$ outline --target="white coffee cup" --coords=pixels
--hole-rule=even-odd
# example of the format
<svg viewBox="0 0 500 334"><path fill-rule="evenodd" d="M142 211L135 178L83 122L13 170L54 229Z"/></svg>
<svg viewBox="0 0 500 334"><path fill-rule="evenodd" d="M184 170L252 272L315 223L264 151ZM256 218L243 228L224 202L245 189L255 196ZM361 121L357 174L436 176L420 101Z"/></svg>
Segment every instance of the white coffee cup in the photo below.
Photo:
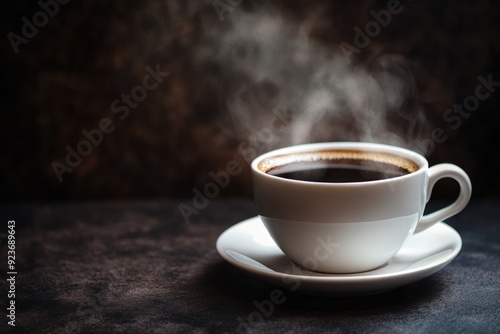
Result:
<svg viewBox="0 0 500 334"><path fill-rule="evenodd" d="M460 212L467 204L471 195L471 181L462 169L452 164L438 164L430 168L426 159L418 153L399 147L371 143L351 142L333 142L299 145L271 151L256 158L251 164L254 198L259 216L275 242L289 258L306 269L328 273L351 273L367 271L382 266L390 261L410 236ZM408 169L405 175L370 181L337 183L304 181L286 178L269 173L272 169L301 161L330 160L330 156L351 159L357 163L361 160L370 162L378 161L387 166ZM424 209L436 182L443 178L452 178L460 184L460 192L457 199L447 207L423 216Z"/></svg>

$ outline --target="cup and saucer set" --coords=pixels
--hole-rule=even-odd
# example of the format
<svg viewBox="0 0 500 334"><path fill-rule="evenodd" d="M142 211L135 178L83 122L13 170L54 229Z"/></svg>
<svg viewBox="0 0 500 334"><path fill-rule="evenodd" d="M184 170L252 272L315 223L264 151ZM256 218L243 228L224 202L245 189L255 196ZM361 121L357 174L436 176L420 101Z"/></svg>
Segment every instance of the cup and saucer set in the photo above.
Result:
<svg viewBox="0 0 500 334"><path fill-rule="evenodd" d="M254 217L236 224L221 234L217 241L217 251L224 260L254 277L283 288L308 294L331 296L354 296L374 294L391 290L422 279L431 275L450 263L457 255L461 249L462 241L460 235L450 226L442 222L438 223L424 231L410 237L395 256L386 264L376 269L359 273L347 274L332 274L316 272L303 268L289 259L276 244L258 217Z"/></svg>
<svg viewBox="0 0 500 334"><path fill-rule="evenodd" d="M457 166L445 163L429 167L426 159L418 153L399 147L371 143L333 142L300 145L272 151L255 159L251 164L254 199L259 216L242 221L229 228L220 235L216 244L217 251L224 260L251 276L287 290L307 294L338 297L371 295L395 289L430 276L450 263L461 250L462 240L458 232L442 221L462 211L471 197L471 185L467 174ZM435 183L442 178L451 178L460 184L460 192L457 199L446 207L424 215L425 205L428 201Z"/></svg>

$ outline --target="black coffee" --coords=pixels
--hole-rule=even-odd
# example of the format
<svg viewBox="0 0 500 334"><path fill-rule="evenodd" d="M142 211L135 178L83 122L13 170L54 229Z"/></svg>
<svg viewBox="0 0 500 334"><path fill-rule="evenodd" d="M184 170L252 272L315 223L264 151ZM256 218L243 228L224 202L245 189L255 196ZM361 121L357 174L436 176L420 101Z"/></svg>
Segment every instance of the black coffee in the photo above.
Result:
<svg viewBox="0 0 500 334"><path fill-rule="evenodd" d="M406 175L418 169L418 167L413 161L393 155L382 153L340 150L332 150L328 151L321 151L310 153L305 153L276 157L265 160L260 164L259 168L266 173L284 178L303 181L340 183L374 181Z"/></svg>

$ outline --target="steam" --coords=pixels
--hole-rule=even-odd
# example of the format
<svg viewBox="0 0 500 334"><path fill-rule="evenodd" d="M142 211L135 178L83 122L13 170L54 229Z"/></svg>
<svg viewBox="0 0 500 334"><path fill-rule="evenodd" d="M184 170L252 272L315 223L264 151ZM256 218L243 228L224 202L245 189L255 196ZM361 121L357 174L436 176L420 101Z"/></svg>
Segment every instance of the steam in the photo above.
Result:
<svg viewBox="0 0 500 334"><path fill-rule="evenodd" d="M284 127L269 140L264 150L295 144L325 141L363 141L384 143L401 146L420 151L424 150L423 141L427 123L422 109L419 104L413 70L414 64L397 55L385 55L376 60L370 68L352 63L336 48L328 47L309 37L310 23L300 24L268 12L251 13L239 11L230 15L231 25L227 30L221 28L207 31L203 45L198 54L199 61L212 69L211 81L219 87L228 112L221 124L224 130L240 140L246 140L255 132L269 125L275 115L275 110L286 110L289 118Z"/></svg>

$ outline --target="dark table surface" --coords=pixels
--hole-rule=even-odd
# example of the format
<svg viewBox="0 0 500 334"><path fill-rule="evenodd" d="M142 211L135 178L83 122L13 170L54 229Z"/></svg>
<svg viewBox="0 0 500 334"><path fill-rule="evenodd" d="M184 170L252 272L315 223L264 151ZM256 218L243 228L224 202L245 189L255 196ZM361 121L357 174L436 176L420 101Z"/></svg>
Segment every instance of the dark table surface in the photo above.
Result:
<svg viewBox="0 0 500 334"><path fill-rule="evenodd" d="M277 333L299 332L304 333L500 333L500 200L474 200L463 212L447 221L463 238L463 247L456 259L443 269L428 278L386 293L366 297L340 298L309 296L287 291L285 302L276 306L272 314L249 325L249 317L256 309L253 302L268 299L273 286L248 276L222 260L214 249L217 237L229 226L256 214L253 204L246 200L214 200L187 224L179 213L178 202L169 201L52 203L48 204L5 204L0 211L6 227L8 220L15 220L16 244L15 327L9 326L5 314L0 325L0 332L53 333L220 333L228 332ZM3 233L0 246L1 270L7 276L7 243ZM0 301L4 313L11 298L7 298L9 286L6 279L2 279Z"/></svg>

